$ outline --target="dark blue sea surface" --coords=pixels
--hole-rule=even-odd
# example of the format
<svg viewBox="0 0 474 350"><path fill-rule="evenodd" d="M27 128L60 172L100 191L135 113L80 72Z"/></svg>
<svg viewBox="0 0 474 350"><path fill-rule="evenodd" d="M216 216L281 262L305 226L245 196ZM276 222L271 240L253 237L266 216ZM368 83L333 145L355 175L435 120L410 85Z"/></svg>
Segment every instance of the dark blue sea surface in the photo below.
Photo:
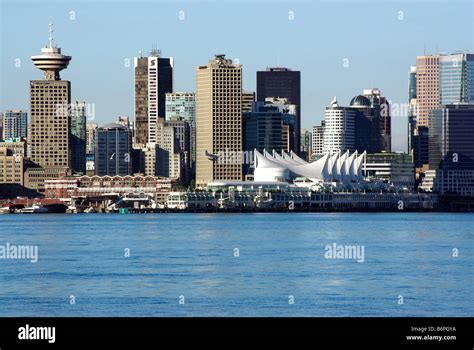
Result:
<svg viewBox="0 0 474 350"><path fill-rule="evenodd" d="M38 245L38 263L32 263L28 260L0 259L0 316L474 316L474 215L447 213L258 213L254 214L64 214L0 215L0 245ZM325 246L339 244L364 246L364 262L348 259L325 259ZM453 249L458 249L458 256L453 256Z"/></svg>

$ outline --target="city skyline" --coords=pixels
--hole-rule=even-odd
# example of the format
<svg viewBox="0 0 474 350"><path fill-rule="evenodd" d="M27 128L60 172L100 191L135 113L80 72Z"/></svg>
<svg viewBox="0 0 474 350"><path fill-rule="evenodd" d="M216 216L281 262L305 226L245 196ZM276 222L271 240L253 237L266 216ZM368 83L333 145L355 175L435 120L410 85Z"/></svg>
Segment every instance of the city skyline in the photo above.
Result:
<svg viewBox="0 0 474 350"><path fill-rule="evenodd" d="M82 3L60 4L53 2L25 7L9 1L2 1L2 79L0 109L28 109L28 80L41 77L29 59L47 39L47 23L51 16L55 25L54 39L64 52L74 57L63 78L73 82L71 99L95 104L96 118L88 121L103 125L111 122L121 115L129 115L133 120L133 59L140 49L145 56L154 44L159 46L165 57L172 57L176 60L174 90L195 92L194 69L217 53L226 53L228 58L236 58L243 67L243 90L256 91L256 72L271 67L282 66L301 71L302 91L302 128L311 129L324 118L324 110L336 94L342 105L348 105L351 98L364 89L379 88L394 104L406 104L408 100L408 72L417 55L441 52L472 51L472 35L452 40L456 31L469 32L469 20L472 4L466 1L438 2L436 8L401 2L386 4L371 10L367 5L360 9L347 2L309 4L303 1L293 4L260 2L244 7L249 17L249 26L234 26L235 16L222 15L227 5L239 15L243 12L234 1L225 5L203 2L176 5L166 2L134 4L102 2L98 4ZM406 152L406 132L407 118L394 116L393 121L393 150ZM227 31L215 34L218 39L195 40L214 27L203 22L207 15L215 19L214 26L226 24ZM163 35L137 14L153 19L151 8L161 9L165 15L159 26L167 29ZM390 34L394 40L375 40L378 35L387 36L369 29L387 22L394 27ZM10 25L18 9L31 28L38 28L32 32ZM449 13L457 13L457 27L435 25L440 16L450 19ZM306 45L314 38L307 33L338 20L339 26L332 26L333 32L317 30L313 45ZM141 26L125 25L114 18L123 18L122 11L128 11L129 24L140 20ZM274 22L279 20L283 23L278 30L275 25L265 33L263 28L269 16ZM348 18L350 12L351 18L356 18L359 29L347 28L342 19ZM419 30L432 31L429 39L419 40ZM250 38L245 33L259 28L262 32ZM221 38L238 36L238 40L224 42ZM246 43L253 46L243 45L242 38L249 38ZM261 23L252 24L252 19L259 19ZM387 45L392 47L388 53L396 52L387 56ZM107 25L97 28L104 20ZM417 35L404 36L410 32ZM265 35L276 34L267 39Z"/></svg>

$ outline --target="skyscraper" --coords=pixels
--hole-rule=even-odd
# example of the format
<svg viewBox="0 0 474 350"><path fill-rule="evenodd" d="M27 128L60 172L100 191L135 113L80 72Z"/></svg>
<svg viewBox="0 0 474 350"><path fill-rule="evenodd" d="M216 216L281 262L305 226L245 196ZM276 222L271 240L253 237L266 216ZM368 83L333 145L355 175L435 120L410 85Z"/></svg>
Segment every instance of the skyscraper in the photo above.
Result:
<svg viewBox="0 0 474 350"><path fill-rule="evenodd" d="M444 194L455 194L465 196L474 196L474 150L472 138L474 134L474 104L450 104L438 109L432 110L430 115L429 136L429 170L435 178L434 185L434 191Z"/></svg>
<svg viewBox="0 0 474 350"><path fill-rule="evenodd" d="M354 149L361 153L365 151L372 153L380 152L383 148L383 135L380 129L381 124L380 107L379 103L372 104L371 100L365 96L359 95L353 98L350 102L350 107L354 113Z"/></svg>
<svg viewBox="0 0 474 350"><path fill-rule="evenodd" d="M156 50L152 50L148 57L138 57L134 58L135 78L135 144L144 146L147 142L153 142L156 137L156 125L159 117L165 118L165 94L173 91L173 72L174 62L173 58L162 58L160 52Z"/></svg>
<svg viewBox="0 0 474 350"><path fill-rule="evenodd" d="M252 112L247 112L243 113L243 133L244 151L249 152L253 152L256 148L260 153L264 150L281 152L283 150L288 152L292 149L289 140L294 140L295 110L295 106L287 104L287 100L282 98L278 99L274 98L269 98L264 102L256 101Z"/></svg>
<svg viewBox="0 0 474 350"><path fill-rule="evenodd" d="M70 110L71 118L71 132L70 139L71 161L71 167L74 172L84 174L86 173L86 144L87 140L86 129L86 103L75 101L71 106Z"/></svg>
<svg viewBox="0 0 474 350"><path fill-rule="evenodd" d="M196 67L196 185L203 186L210 182L217 180L242 180L242 66L238 64L233 64L231 59L226 59L224 55L215 55L215 59L209 60L208 64ZM231 158L218 156L223 153L227 155L231 154Z"/></svg>
<svg viewBox="0 0 474 350"><path fill-rule="evenodd" d="M439 81L440 105L446 105L456 103L474 103L474 54L462 53L457 54L443 55L439 57Z"/></svg>
<svg viewBox="0 0 474 350"><path fill-rule="evenodd" d="M109 175L119 175L123 176L132 174L132 137L130 129L122 125L115 123L110 123L96 130L95 160L95 174L100 176Z"/></svg>
<svg viewBox="0 0 474 350"><path fill-rule="evenodd" d="M3 139L16 138L27 138L27 111L23 110L8 110L4 112L3 121ZM2 137L0 133L0 140Z"/></svg>
<svg viewBox="0 0 474 350"><path fill-rule="evenodd" d="M414 138L417 133L416 122L417 109L416 102L416 66L411 66L409 74L408 85L408 101L409 105L408 114L408 129L407 133L408 137L408 153L414 155L413 145L414 143ZM416 163L415 158L414 161Z"/></svg>
<svg viewBox="0 0 474 350"><path fill-rule="evenodd" d="M60 71L67 67L71 58L62 54L60 48L53 44L52 32L54 31L50 23L49 36L49 44L41 50L41 54L31 57L36 67L44 71L44 80L30 80L30 124L28 141L29 147L29 154L32 161L42 167L59 167L66 168L70 166L69 151L69 141L70 125L69 121L70 89L70 82L60 79Z"/></svg>
<svg viewBox="0 0 474 350"><path fill-rule="evenodd" d="M286 98L289 104L296 105L295 143L294 148L295 153L299 154L300 150L301 124L301 75L299 71L293 71L289 68L277 67L275 68L268 68L264 71L257 71L257 101L265 101L266 98L271 97L276 97Z"/></svg>
<svg viewBox="0 0 474 350"><path fill-rule="evenodd" d="M343 153L348 150L352 152L355 148L355 141L354 136L355 134L354 127L356 111L352 108L339 106L339 105L335 96L330 106L326 107L325 114L325 120L323 144L323 154L339 152Z"/></svg>
<svg viewBox="0 0 474 350"><path fill-rule="evenodd" d="M387 98L381 95L381 91L376 88L371 89L367 89L363 91L363 96L369 99L371 108L373 109L373 115L378 115L379 121L379 125L377 126L374 125L374 131L378 133L377 138L379 139L373 143L379 143L380 151L391 152L391 108Z"/></svg>
<svg viewBox="0 0 474 350"><path fill-rule="evenodd" d="M416 84L417 106L417 127L423 126L428 127L429 123L429 112L433 109L438 108L440 104L439 85L439 55L431 55L429 56L417 56L416 61Z"/></svg>
<svg viewBox="0 0 474 350"><path fill-rule="evenodd" d="M190 130L190 165L193 172L194 173L196 157L196 136L195 113L195 93L178 92L173 93L166 93L166 119L167 121L171 120L176 117L180 117L189 124Z"/></svg>

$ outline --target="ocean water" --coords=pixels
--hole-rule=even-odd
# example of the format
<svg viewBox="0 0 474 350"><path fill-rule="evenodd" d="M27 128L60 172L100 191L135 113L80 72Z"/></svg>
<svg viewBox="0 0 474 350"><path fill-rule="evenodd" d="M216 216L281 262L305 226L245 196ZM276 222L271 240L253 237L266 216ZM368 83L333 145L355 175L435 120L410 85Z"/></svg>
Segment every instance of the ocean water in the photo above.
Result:
<svg viewBox="0 0 474 350"><path fill-rule="evenodd" d="M0 215L0 245L37 245L39 261L32 263L28 260L0 259L0 316L474 316L474 215L453 213L256 213L252 214L62 214ZM326 246L354 245L364 249L364 261L325 258Z"/></svg>

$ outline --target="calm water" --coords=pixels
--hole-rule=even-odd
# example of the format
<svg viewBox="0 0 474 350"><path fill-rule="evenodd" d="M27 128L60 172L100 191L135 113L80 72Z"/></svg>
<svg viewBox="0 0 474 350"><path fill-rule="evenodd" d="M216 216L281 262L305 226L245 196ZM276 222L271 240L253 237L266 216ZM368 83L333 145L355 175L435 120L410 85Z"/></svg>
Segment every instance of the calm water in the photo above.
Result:
<svg viewBox="0 0 474 350"><path fill-rule="evenodd" d="M39 259L37 263L24 260L0 260L0 316L347 316L474 316L474 255L474 214L408 213L282 213L276 214L172 214L4 215L0 215L0 244L38 245ZM332 243L364 246L365 261L325 259L325 246ZM459 249L459 257L453 257L453 248ZM130 257L124 257L126 248L130 249ZM403 296L403 305L398 305L399 295ZM75 304L70 303L71 294L75 297ZM235 248L239 249L239 257L234 256ZM180 296L184 296L184 304L179 303ZM290 294L294 299L294 304L289 303Z"/></svg>

